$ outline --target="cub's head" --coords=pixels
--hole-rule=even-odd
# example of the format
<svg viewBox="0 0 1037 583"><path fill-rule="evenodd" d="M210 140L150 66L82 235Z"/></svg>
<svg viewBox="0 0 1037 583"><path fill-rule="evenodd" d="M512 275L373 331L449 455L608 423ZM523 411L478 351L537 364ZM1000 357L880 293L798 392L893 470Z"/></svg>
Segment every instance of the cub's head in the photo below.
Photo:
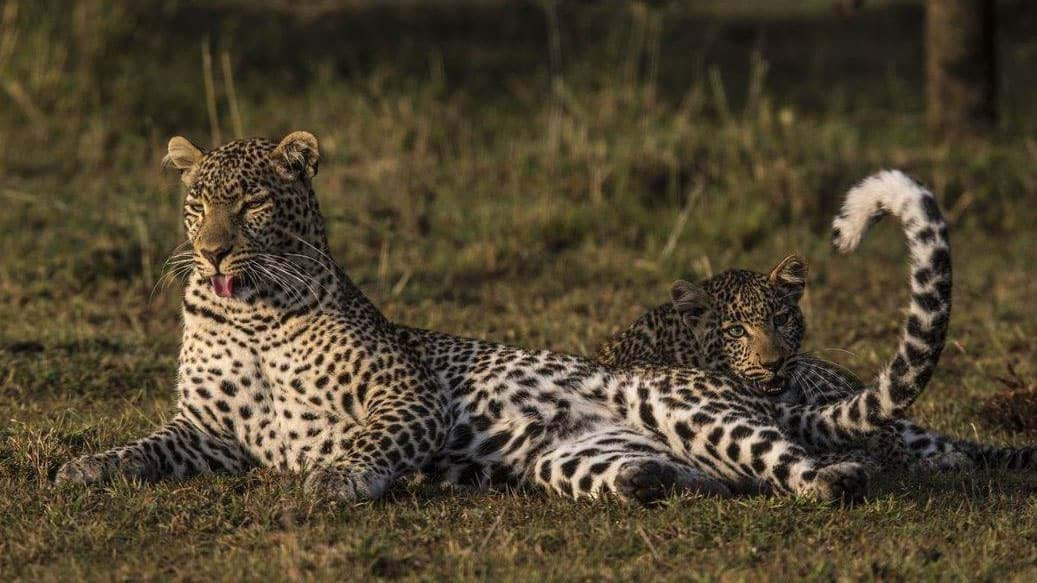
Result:
<svg viewBox="0 0 1037 583"><path fill-rule="evenodd" d="M797 256L788 256L766 275L744 270L728 270L700 283L691 283L681 280L674 283L671 290L673 305L682 322L694 336L707 366L720 369L739 378L756 383L765 393L776 394L784 391L788 373L786 366L799 350L805 331L805 322L798 303L805 289L807 270L805 262Z"/></svg>
<svg viewBox="0 0 1037 583"><path fill-rule="evenodd" d="M262 139L235 140L207 153L179 135L171 139L163 163L179 170L186 189L184 219L188 237L193 249L194 274L210 280L213 292L220 297L231 297L266 276L274 277L278 272L275 264L288 262L284 256L308 245L320 246L324 236L324 226L310 182L317 171L319 152L317 139L307 132L297 130L278 142Z"/></svg>

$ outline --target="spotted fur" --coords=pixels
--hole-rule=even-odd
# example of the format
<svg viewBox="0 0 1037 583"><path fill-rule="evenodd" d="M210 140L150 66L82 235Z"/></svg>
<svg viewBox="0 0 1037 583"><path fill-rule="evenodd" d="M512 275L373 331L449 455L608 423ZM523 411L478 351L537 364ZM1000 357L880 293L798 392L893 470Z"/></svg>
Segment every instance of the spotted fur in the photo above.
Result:
<svg viewBox="0 0 1037 583"><path fill-rule="evenodd" d="M257 464L307 472L306 485L315 494L345 501L378 497L398 476L421 469L456 481L484 485L499 481L526 483L571 496L613 495L648 503L673 490L726 495L730 485L765 483L771 490L827 500L860 495L868 477L863 465L849 461L824 462L807 451L805 445L833 446L870 433L913 400L927 378L915 369L934 366L940 346L929 343L926 358L911 361L909 375L894 365L887 381L864 393L824 407L795 406L753 394L753 386L710 370L638 366L620 371L577 356L517 348L395 325L376 309L331 258L312 181L319 157L317 139L298 131L278 143L262 140L237 140L206 154L180 137L170 141L169 162L181 171L186 188L185 219L189 241L177 410L172 422L137 442L67 462L57 473L56 483L94 483L119 475L147 479L177 478L214 471L238 472ZM929 318L910 328L910 336L942 341L945 318Z"/></svg>

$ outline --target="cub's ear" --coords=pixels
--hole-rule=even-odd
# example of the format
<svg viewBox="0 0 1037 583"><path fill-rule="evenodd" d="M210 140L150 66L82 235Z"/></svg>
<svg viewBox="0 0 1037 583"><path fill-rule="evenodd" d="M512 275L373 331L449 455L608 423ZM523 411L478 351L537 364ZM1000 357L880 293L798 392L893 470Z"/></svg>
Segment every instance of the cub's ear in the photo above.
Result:
<svg viewBox="0 0 1037 583"><path fill-rule="evenodd" d="M304 177L311 178L317 174L319 158L320 158L318 141L314 135L305 131L296 131L287 135L277 146L270 156L275 169L280 177L285 181L290 182Z"/></svg>
<svg viewBox="0 0 1037 583"><path fill-rule="evenodd" d="M709 296L703 287L699 284L677 279L671 286L671 299L674 307L685 323L691 327L710 307Z"/></svg>
<svg viewBox="0 0 1037 583"><path fill-rule="evenodd" d="M797 255L790 255L777 264L771 271L769 275L769 281L794 302L798 302L802 296L806 286L808 270L805 261Z"/></svg>
<svg viewBox="0 0 1037 583"><path fill-rule="evenodd" d="M203 158L204 152L198 148L185 138L180 136L175 136L168 141L167 151L167 155L163 158L162 163L163 167L167 167L171 166L180 171L182 181L189 186L193 178L194 171L197 165Z"/></svg>

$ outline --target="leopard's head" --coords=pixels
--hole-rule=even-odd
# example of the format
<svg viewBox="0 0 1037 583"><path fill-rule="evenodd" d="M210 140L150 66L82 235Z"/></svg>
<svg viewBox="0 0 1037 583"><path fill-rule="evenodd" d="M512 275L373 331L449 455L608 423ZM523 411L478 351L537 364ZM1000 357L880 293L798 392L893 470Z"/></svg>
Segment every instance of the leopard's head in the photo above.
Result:
<svg viewBox="0 0 1037 583"><path fill-rule="evenodd" d="M279 142L259 138L235 140L210 151L203 151L181 136L169 140L168 154L162 162L179 170L185 187L184 218L187 235L192 247L191 258L195 276L209 280L213 293L222 298L233 298L268 276L272 278L287 269L287 257L294 253L303 254L308 247L324 246L324 225L311 184L311 178L316 174L319 157L318 141L311 133L299 131L290 134Z"/></svg>
<svg viewBox="0 0 1037 583"><path fill-rule="evenodd" d="M788 256L766 274L743 270L728 270L697 284L681 280L674 283L671 290L673 306L684 326L694 337L704 366L723 371L735 377L752 382L767 394L780 394L787 385L787 365L798 352L805 333L805 320L798 304L805 290L807 270L805 262L797 256Z"/></svg>

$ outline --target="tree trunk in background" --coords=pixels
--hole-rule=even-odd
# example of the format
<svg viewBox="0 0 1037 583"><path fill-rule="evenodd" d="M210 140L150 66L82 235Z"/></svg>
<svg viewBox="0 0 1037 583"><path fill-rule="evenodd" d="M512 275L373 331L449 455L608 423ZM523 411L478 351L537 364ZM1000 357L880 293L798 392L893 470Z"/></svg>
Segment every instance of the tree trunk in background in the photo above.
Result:
<svg viewBox="0 0 1037 583"><path fill-rule="evenodd" d="M996 25L994 0L926 0L926 37L927 111L930 128L939 133L953 134L991 127L996 121Z"/></svg>

